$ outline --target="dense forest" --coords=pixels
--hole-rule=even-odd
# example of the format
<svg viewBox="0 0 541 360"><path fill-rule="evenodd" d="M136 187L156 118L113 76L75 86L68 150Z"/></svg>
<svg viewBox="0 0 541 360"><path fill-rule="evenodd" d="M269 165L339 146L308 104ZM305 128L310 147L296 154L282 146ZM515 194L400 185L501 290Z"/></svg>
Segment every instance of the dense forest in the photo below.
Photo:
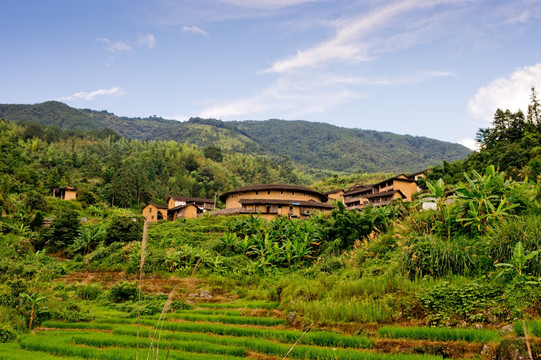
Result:
<svg viewBox="0 0 541 360"><path fill-rule="evenodd" d="M80 110L72 108L62 103L52 101L34 105L14 105L0 104L0 118L18 122L36 122L46 126L54 125L64 129L88 130L110 128L126 138L144 140L169 140L196 145L201 147L216 146L223 151L272 156L278 158L286 156L306 168L350 172L414 172L439 164L442 160L453 161L465 158L471 152L463 146L418 136L402 135L385 132L342 128L328 124L303 121L270 120L266 121L223 121L212 119L193 118L185 122L167 120L159 117L139 118L120 117L106 111Z"/></svg>
<svg viewBox="0 0 541 360"><path fill-rule="evenodd" d="M258 156L236 153L225 153L213 146L202 148L170 141L142 141L125 139L110 130L63 130L53 126L44 127L35 123L27 123L21 126L2 119L0 123L1 168L0 193L3 208L9 209L10 198L21 196L32 197L36 194L48 195L54 187L70 185L79 188L79 198L90 204L102 201L112 205L127 207L145 204L150 201L164 203L166 195L177 195L209 198L233 188L255 183L281 183L306 184L312 180L309 175L305 175L294 169L291 162L286 158L274 160L266 156Z"/></svg>

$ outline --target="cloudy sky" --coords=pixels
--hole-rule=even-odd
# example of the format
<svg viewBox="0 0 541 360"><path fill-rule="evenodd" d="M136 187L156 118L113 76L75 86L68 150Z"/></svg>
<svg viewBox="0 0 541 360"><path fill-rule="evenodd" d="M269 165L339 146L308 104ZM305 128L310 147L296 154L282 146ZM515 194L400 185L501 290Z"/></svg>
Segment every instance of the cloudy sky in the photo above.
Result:
<svg viewBox="0 0 541 360"><path fill-rule="evenodd" d="M370 129L430 137L465 144L474 137L477 129L488 125L496 108L526 109L531 87L541 87L541 0L494 1L490 0L154 0L2 0L0 28L0 103L36 103L56 99L74 107L109 111L122 116L159 116L182 121L194 116L231 120L299 119L329 123L344 127Z"/></svg>

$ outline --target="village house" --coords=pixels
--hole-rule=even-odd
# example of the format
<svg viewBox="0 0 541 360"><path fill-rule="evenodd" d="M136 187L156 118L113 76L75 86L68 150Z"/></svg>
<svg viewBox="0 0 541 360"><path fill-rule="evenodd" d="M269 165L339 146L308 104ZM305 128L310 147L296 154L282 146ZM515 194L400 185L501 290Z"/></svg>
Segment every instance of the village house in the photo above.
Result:
<svg viewBox="0 0 541 360"><path fill-rule="evenodd" d="M427 169L420 171L407 175L407 177L417 182L417 192L422 191L422 189L418 186L420 178L421 179L426 179L426 173L430 170Z"/></svg>
<svg viewBox="0 0 541 360"><path fill-rule="evenodd" d="M381 206L390 204L393 200L412 201L414 192L415 194L418 190L417 184L412 175L407 175L401 174L394 177L372 185L357 185L351 188L343 194L344 203L347 210L356 209L362 209L369 205L376 206Z"/></svg>
<svg viewBox="0 0 541 360"><path fill-rule="evenodd" d="M174 221L179 218L183 218L190 219L196 218L205 212L205 210L198 206L193 203L187 203L189 204L181 205L177 206L168 210L168 220Z"/></svg>
<svg viewBox="0 0 541 360"><path fill-rule="evenodd" d="M339 190L336 190L325 192L323 194L328 196L329 201L342 201L343 203L343 199L344 191L341 189L337 189Z"/></svg>
<svg viewBox="0 0 541 360"><path fill-rule="evenodd" d="M168 217L168 210L166 206L156 204L152 203L150 203L144 208L143 209L143 217L144 215L146 221L149 222L155 222L161 220L167 219Z"/></svg>
<svg viewBox="0 0 541 360"><path fill-rule="evenodd" d="M169 195L167 199L168 209L172 209L176 207L185 205L189 204L193 204L198 207L206 211L211 211L215 209L215 204L214 200L201 198L196 198L180 196L173 196Z"/></svg>
<svg viewBox="0 0 541 360"><path fill-rule="evenodd" d="M326 213L331 212L334 206L328 203L328 199L327 195L305 187L293 185L271 184L257 185L248 186L232 190L221 195L220 200L225 203L225 209L214 211L213 215L258 214L263 217L270 219L280 216L287 216L290 218L304 218L310 215L314 211Z"/></svg>
<svg viewBox="0 0 541 360"><path fill-rule="evenodd" d="M52 196L55 197L60 198L64 200L74 200L76 199L76 195L77 189L73 187L69 186L64 187L54 188L53 191Z"/></svg>
<svg viewBox="0 0 541 360"><path fill-rule="evenodd" d="M161 220L175 220L178 218L196 218L205 212L214 210L214 200L208 199L179 196L168 196L167 201L167 206L150 203L143 209L143 215L148 222L155 222Z"/></svg>

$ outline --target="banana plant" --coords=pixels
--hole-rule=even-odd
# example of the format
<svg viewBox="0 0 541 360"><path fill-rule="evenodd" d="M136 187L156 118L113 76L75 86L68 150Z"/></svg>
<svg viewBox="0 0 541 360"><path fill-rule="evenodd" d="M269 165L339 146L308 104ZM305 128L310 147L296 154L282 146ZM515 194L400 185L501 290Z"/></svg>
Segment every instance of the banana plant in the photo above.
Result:
<svg viewBox="0 0 541 360"><path fill-rule="evenodd" d="M254 242L253 237L251 237L247 235L245 235L243 239L237 242L236 245L239 251L242 253L246 255L250 254L254 248Z"/></svg>
<svg viewBox="0 0 541 360"><path fill-rule="evenodd" d="M225 253L229 250L234 248L238 241L238 237L236 233L232 233L228 232L226 233L225 233L221 236L219 246L221 250L221 254Z"/></svg>
<svg viewBox="0 0 541 360"><path fill-rule="evenodd" d="M35 321L38 317L41 314L49 310L45 307L41 307L40 303L46 299L47 296L41 295L37 292L30 294L24 292L19 294L19 295L23 301L23 311L28 321L29 326L29 330L31 331Z"/></svg>
<svg viewBox="0 0 541 360"><path fill-rule="evenodd" d="M482 176L473 169L471 178L465 172L464 176L467 181L467 184L461 182L455 189L459 203L461 206L460 214L457 220L475 231L481 233L485 232L491 221L500 219L509 214L509 211L520 205L517 204L511 204L503 194L504 190L510 186L505 180L504 173L496 173L493 165L487 167L485 174Z"/></svg>
<svg viewBox="0 0 541 360"><path fill-rule="evenodd" d="M533 279L533 277L525 275L526 263L541 253L541 249L531 252L526 255L522 242L519 241L515 246L510 263L504 263L494 264L498 268L502 268L495 278L496 280L505 279L507 280L512 279L521 284L539 284L539 281Z"/></svg>

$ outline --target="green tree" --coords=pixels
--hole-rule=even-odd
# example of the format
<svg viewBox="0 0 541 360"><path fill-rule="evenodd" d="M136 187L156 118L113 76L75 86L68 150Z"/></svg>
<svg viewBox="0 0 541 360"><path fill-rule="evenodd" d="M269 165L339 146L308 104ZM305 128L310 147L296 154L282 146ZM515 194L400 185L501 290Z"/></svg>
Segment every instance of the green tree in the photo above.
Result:
<svg viewBox="0 0 541 360"><path fill-rule="evenodd" d="M142 219L138 218L130 217L116 217L112 222L108 228L104 239L106 244L110 244L114 242L125 242L140 241L142 238L143 223Z"/></svg>
<svg viewBox="0 0 541 360"><path fill-rule="evenodd" d="M223 160L223 155L221 149L215 146L208 146L204 148L203 152L205 157L212 160L216 162L222 162Z"/></svg>
<svg viewBox="0 0 541 360"><path fill-rule="evenodd" d="M52 249L56 249L65 250L68 246L72 244L79 233L81 225L79 217L79 213L75 210L65 208L60 211L52 222L50 227L44 236L46 246L50 247Z"/></svg>

